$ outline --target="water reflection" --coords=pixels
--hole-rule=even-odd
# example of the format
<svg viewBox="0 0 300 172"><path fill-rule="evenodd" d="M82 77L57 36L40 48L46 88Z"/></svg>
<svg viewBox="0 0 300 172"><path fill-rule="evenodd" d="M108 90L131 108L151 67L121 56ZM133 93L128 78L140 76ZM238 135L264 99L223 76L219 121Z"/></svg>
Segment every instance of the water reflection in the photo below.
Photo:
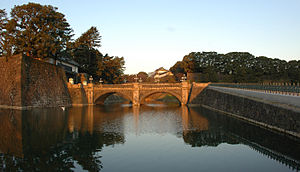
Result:
<svg viewBox="0 0 300 172"><path fill-rule="evenodd" d="M22 134L22 124L21 126L22 120L22 116L21 111L6 110L2 110L0 114L0 147L0 152L13 154L17 156L18 157L23 157Z"/></svg>
<svg viewBox="0 0 300 172"><path fill-rule="evenodd" d="M124 143L124 135L121 133L104 133L97 131L93 132L94 124L93 107L84 107L82 108L71 108L65 112L59 109L36 109L29 111L1 110L0 117L0 152L4 153L0 156L0 169L7 169L7 171L18 171L22 170L31 171L58 171L67 171L73 169L77 163L85 170L98 171L102 168L101 156L94 154L100 151L105 146ZM101 118L98 122L102 123Z"/></svg>
<svg viewBox="0 0 300 172"><path fill-rule="evenodd" d="M170 149L171 141L163 143L167 139L172 140L172 145L177 148L170 151L175 152L182 148L186 151L180 152L183 158L185 153L190 152L186 146L190 147L189 149L199 147L203 148L212 147L218 147L225 143L231 145L244 145L249 147L254 151L289 167L300 170L300 142L274 133L208 110L199 108L194 108L170 106L145 106L137 107L113 105L114 106L98 106L76 107L70 108L65 111L56 108L40 109L35 109L26 111L10 110L0 110L0 171L68 171L77 170L100 171L102 168L109 167L109 163L103 163L103 150L112 146L118 145L114 150L116 151L122 148L129 150L130 144L134 145L134 139L138 140L137 146L141 145L152 144L154 152L160 149ZM126 163L127 158L130 154L117 153L123 163ZM171 152L169 159L180 160L180 157L174 157ZM196 162L193 167L189 166L190 169L198 169ZM146 154L151 155L147 150L143 150ZM185 141L183 146L180 140ZM174 171L176 171L176 165L174 165ZM135 150L140 150L136 146ZM150 141L154 138L159 139ZM231 166L237 166L235 163ZM178 139L171 138L173 136ZM117 166L122 164L114 164ZM234 150L238 153L239 150ZM184 164L189 164L188 161Z"/></svg>
<svg viewBox="0 0 300 172"><path fill-rule="evenodd" d="M259 127L249 124L245 122L233 119L225 115L218 113L213 112L206 109L196 109L204 116L210 121L214 121L210 126L212 127L211 131L219 131L220 135L224 135L225 140L223 141L228 142L234 141L240 144L247 145L254 150L268 157L286 165L293 169L300 170L300 143L299 139L294 138L290 138L286 136L275 133L269 130L262 129ZM220 137L222 136L215 136Z"/></svg>

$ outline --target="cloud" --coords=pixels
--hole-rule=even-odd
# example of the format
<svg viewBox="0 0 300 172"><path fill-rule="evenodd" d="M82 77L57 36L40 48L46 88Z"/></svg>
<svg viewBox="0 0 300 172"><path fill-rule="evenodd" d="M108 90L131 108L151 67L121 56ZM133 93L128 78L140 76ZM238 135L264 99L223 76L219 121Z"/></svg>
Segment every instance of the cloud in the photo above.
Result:
<svg viewBox="0 0 300 172"><path fill-rule="evenodd" d="M173 27L169 26L168 28L167 26L167 31L172 32L176 31L177 30Z"/></svg>

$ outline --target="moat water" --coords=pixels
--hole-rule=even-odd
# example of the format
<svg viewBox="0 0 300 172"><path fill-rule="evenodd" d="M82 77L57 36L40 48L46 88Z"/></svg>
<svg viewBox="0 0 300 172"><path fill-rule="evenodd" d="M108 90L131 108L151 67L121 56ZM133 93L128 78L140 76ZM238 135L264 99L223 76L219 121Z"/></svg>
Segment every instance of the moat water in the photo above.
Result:
<svg viewBox="0 0 300 172"><path fill-rule="evenodd" d="M201 108L191 108L176 106L152 105L137 107L133 107L126 105L110 105L104 106L73 107L63 110L59 108L36 109L24 111L0 109L0 171L126 171L130 172L161 171L232 171L300 171L300 141L286 136L280 135L224 115Z"/></svg>

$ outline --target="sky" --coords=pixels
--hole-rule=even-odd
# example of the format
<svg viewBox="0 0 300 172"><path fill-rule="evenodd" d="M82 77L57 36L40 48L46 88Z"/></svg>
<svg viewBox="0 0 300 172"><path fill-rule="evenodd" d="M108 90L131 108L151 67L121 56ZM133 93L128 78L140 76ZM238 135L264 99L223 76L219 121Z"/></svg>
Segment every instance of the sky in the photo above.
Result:
<svg viewBox="0 0 300 172"><path fill-rule="evenodd" d="M182 60L184 56L191 52L214 51L219 53L238 52L248 52L256 56L266 56L272 58L278 58L284 60L300 60L300 0L93 0L39 0L28 1L24 0L0 0L0 9L4 9L9 13L11 8L15 5L27 4L29 2L35 2L44 5L51 5L59 9L56 11L63 13L74 32L74 40L78 37L92 26L96 26L102 37L101 42L102 46L98 49L103 54L108 54L114 56L124 57L125 60L126 74L134 74L142 71L151 72L160 67L168 69L173 66L176 62Z"/></svg>

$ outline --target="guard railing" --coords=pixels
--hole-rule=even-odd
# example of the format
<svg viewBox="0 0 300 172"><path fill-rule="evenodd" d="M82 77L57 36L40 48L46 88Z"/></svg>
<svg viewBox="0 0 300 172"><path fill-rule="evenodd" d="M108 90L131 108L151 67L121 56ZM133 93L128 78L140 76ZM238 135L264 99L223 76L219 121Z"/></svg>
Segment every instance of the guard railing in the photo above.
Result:
<svg viewBox="0 0 300 172"><path fill-rule="evenodd" d="M296 96L300 96L300 83L211 83L210 86L215 86L232 88L257 91L262 91L268 93L279 94L292 95Z"/></svg>

